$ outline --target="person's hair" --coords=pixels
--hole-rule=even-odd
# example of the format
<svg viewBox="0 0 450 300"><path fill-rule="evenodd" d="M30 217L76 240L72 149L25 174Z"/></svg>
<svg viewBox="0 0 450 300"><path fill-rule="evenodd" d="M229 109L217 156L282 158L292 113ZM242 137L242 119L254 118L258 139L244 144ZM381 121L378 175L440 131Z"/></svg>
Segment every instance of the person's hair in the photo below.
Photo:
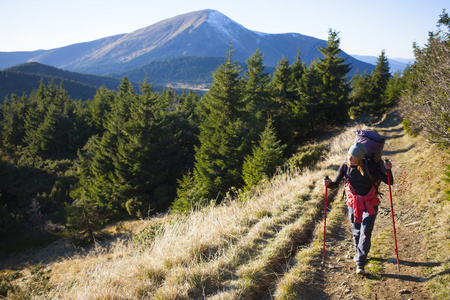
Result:
<svg viewBox="0 0 450 300"><path fill-rule="evenodd" d="M364 175L364 159L359 159L359 164L357 168L360 172L362 175L363 177ZM351 167L350 162L347 158L347 166L350 168Z"/></svg>

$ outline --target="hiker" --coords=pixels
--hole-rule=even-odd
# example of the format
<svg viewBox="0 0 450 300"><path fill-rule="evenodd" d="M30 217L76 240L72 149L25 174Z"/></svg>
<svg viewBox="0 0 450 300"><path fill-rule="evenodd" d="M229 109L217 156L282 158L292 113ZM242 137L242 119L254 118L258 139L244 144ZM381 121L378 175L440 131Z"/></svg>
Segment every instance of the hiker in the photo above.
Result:
<svg viewBox="0 0 450 300"><path fill-rule="evenodd" d="M348 214L352 227L355 250L355 255L354 259L357 265L356 274L365 275L364 268L367 262L367 256L369 252L371 244L371 236L380 202L378 195L377 183L378 179L388 184L388 175L383 171L376 164L365 158L366 152L366 148L364 144L355 142L348 151L348 155L346 160L340 167L337 175L333 181L329 179L324 179L324 184L331 189L337 188L342 179L346 179L345 189L347 196ZM386 170L390 170L392 166L391 162L385 162L384 166ZM393 184L392 172L388 172L390 177L390 183Z"/></svg>

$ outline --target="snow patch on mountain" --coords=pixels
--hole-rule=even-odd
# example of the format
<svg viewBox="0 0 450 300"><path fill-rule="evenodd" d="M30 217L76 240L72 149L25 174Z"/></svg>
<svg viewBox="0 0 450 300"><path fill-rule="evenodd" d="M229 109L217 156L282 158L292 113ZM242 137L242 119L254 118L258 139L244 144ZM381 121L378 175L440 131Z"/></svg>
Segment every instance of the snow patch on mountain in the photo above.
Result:
<svg viewBox="0 0 450 300"><path fill-rule="evenodd" d="M239 31L246 30L246 28L232 20L218 11L214 10L208 10L208 17L206 22L208 23L218 31L231 38L233 42L238 42L239 38L236 38L236 35Z"/></svg>
<svg viewBox="0 0 450 300"><path fill-rule="evenodd" d="M254 33L261 37L265 37L271 34L267 33L266 33L258 31L253 31Z"/></svg>

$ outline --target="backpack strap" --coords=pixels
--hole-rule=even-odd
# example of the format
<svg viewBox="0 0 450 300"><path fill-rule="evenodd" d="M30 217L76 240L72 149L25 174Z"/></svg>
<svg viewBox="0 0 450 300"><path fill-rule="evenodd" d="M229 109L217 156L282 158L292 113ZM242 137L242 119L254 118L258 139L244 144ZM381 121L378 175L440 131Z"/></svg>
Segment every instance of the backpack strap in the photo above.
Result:
<svg viewBox="0 0 450 300"><path fill-rule="evenodd" d="M373 186L374 186L376 190L378 195L383 195L383 193L379 192L380 181L375 179L373 168L374 168L374 163L373 161L369 159L365 159L365 170L367 173Z"/></svg>
<svg viewBox="0 0 450 300"><path fill-rule="evenodd" d="M373 172L371 172L371 168L369 167L369 163L367 159L364 159L364 163L365 169L364 171L369 175L370 180L374 186L374 179ZM350 171L350 168L347 166L346 165L347 171L346 169L345 179L348 180Z"/></svg>
<svg viewBox="0 0 450 300"><path fill-rule="evenodd" d="M372 165L369 166L369 161L368 159L364 159L365 171L367 173L372 184L373 185L375 186L375 182L372 168Z"/></svg>
<svg viewBox="0 0 450 300"><path fill-rule="evenodd" d="M364 159L365 172L367 173L370 180L372 184L375 188L377 192L378 195L383 195L383 194L379 192L379 185L377 181L375 178L373 170L373 161L369 159ZM347 165L347 168L345 178L348 181L350 169Z"/></svg>

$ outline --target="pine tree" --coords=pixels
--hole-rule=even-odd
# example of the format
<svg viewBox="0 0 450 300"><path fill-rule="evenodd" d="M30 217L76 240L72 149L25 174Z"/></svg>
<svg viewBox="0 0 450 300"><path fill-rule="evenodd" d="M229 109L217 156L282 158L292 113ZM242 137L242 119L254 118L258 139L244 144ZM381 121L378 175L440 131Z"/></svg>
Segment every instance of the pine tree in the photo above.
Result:
<svg viewBox="0 0 450 300"><path fill-rule="evenodd" d="M27 107L27 103L29 103L27 96L25 95L21 98L13 94L11 96L11 100L7 99L4 102L2 107L3 109L2 132L2 144L5 149L12 150L16 149L18 147L23 145L23 140L25 133L25 118Z"/></svg>
<svg viewBox="0 0 450 300"><path fill-rule="evenodd" d="M88 118L90 113L89 108L89 104L84 101L79 100L75 102L74 109L70 126L70 133L68 136L68 143L70 146L70 150L71 156L76 157L77 151L83 147L91 136L92 136L97 132L89 125ZM67 127L68 124L66 119L66 124L63 126Z"/></svg>
<svg viewBox="0 0 450 300"><path fill-rule="evenodd" d="M369 92L370 98L370 103L372 104L370 108L370 112L378 115L384 112L383 105L383 97L390 79L391 77L388 59L385 55L385 51L383 50L378 58L375 68L371 75L371 84Z"/></svg>
<svg viewBox="0 0 450 300"><path fill-rule="evenodd" d="M15 199L11 199L10 194L11 173L10 169L0 153L0 237L3 238L9 234L14 233L15 227L21 220L20 220L23 216L18 214L12 207Z"/></svg>
<svg viewBox="0 0 450 300"><path fill-rule="evenodd" d="M128 79L124 78L119 88L119 91L111 105L111 111L106 114L107 121L106 122L105 131L102 136L94 136L79 154L80 158L78 165L80 187L71 195L76 201L82 199L90 207L95 207L98 211L98 213L104 220L112 217L117 217L125 213L125 202L130 198L123 198L126 190L129 189L129 185L123 181L123 170L127 169L119 157L119 148L123 146L124 141L127 137L125 129L127 123L130 118L130 111L138 97Z"/></svg>
<svg viewBox="0 0 450 300"><path fill-rule="evenodd" d="M77 148L83 141L79 141L75 144L71 141L75 141L74 137L80 135L75 125L78 121L75 111L75 105L65 90L63 84L58 87L51 81L47 87L42 83L37 91L31 94L30 99L21 102L25 105L24 113L18 113L22 115L24 131L22 141L27 151L32 157L51 158L70 157L75 155ZM22 122L20 119L16 121L19 126Z"/></svg>
<svg viewBox="0 0 450 300"><path fill-rule="evenodd" d="M372 91L377 95L382 95L386 89L386 88L391 77L389 63L388 59L385 54L385 53L384 49L379 56L376 65L375 69L372 75L373 80L373 84Z"/></svg>
<svg viewBox="0 0 450 300"><path fill-rule="evenodd" d="M351 116L355 117L368 110L370 103L371 99L370 95L371 85L371 76L365 72L362 74L357 73L352 77L351 86L352 91L350 95L349 102L349 112Z"/></svg>
<svg viewBox="0 0 450 300"><path fill-rule="evenodd" d="M320 117L320 112L314 109L315 105L319 102L317 88L319 85L319 79L313 63L308 69L305 63L301 61L300 50L298 50L295 63L291 66L292 72L292 79L295 89L295 94L296 96L290 104L290 113L292 117L292 124L297 136L301 137L315 131L315 126L314 121Z"/></svg>
<svg viewBox="0 0 450 300"><path fill-rule="evenodd" d="M293 88L292 77L292 70L289 65L289 60L287 57L281 59L278 63L276 70L273 75L272 84L276 97L280 99L278 100L288 105L289 101L292 97Z"/></svg>
<svg viewBox="0 0 450 300"><path fill-rule="evenodd" d="M183 168L191 170L194 168L194 164L195 146L198 146L199 124L199 117L197 113L196 108L200 99L199 95L195 92L191 90L186 94L184 91L179 100L180 104L175 113L176 115L175 120L180 133L180 139L183 146L184 156Z"/></svg>
<svg viewBox="0 0 450 300"><path fill-rule="evenodd" d="M38 131L39 125L43 123L44 112L39 109L39 105L34 101L30 105L25 117L24 124L25 133L24 136L23 141L26 146L27 152L33 156L38 156L41 152L41 140L43 137L38 135Z"/></svg>
<svg viewBox="0 0 450 300"><path fill-rule="evenodd" d="M289 64L289 59L283 57L278 63L271 82L272 98L271 104L270 117L272 118L279 137L284 144L291 144L294 137L291 116L292 103L295 101L297 95L295 89L293 70Z"/></svg>
<svg viewBox="0 0 450 300"><path fill-rule="evenodd" d="M305 63L301 61L301 53L300 49L298 49L296 59L296 60L293 65L292 63L291 70L291 81L294 86L295 89L297 89L301 82L304 74L305 73L307 68Z"/></svg>
<svg viewBox="0 0 450 300"><path fill-rule="evenodd" d="M124 166L120 177L125 186L129 185L130 189L124 195L131 199L135 199L142 204L141 210L147 210L150 205L157 208L166 208L175 196L175 189L176 179L181 169L183 156L185 152L182 146L181 131L177 125L178 113L169 109L173 104L168 102L166 95L159 96L144 87L144 94L140 97L139 102L135 103L129 120L124 129L127 133L127 137L118 149L119 160ZM176 95L172 94L170 102L175 101ZM143 85L148 85L145 81Z"/></svg>
<svg viewBox="0 0 450 300"><path fill-rule="evenodd" d="M271 119L269 119L264 131L261 134L258 146L254 147L251 155L246 156L243 167L243 179L246 184L245 189L249 189L264 178L270 178L275 172L277 167L281 165L283 160L283 152L287 145L280 145L281 141L277 140L276 133Z"/></svg>
<svg viewBox="0 0 450 300"><path fill-rule="evenodd" d="M304 72L301 79L297 83L297 92L298 96L292 106L293 123L297 134L300 138L311 134L323 128L324 124L328 118L327 113L327 105L322 100L322 78L316 66L313 62Z"/></svg>
<svg viewBox="0 0 450 300"><path fill-rule="evenodd" d="M89 201L85 198L83 198L70 205L66 205L65 209L67 213L68 228L71 234L75 239L77 243L82 245L92 243L94 240L97 229L103 224L106 220L99 216L99 210L96 206L96 204L91 201Z"/></svg>
<svg viewBox="0 0 450 300"><path fill-rule="evenodd" d="M176 213L185 213L202 207L207 204L207 199L203 197L200 191L196 187L196 183L194 175L190 171L183 176L181 180L178 180L178 184L179 188L177 190L177 196L171 205L172 211Z"/></svg>
<svg viewBox="0 0 450 300"><path fill-rule="evenodd" d="M369 76L365 71L362 75L355 74L352 79L351 86L352 90L349 101L350 113L352 116L356 116L362 113L366 113L378 115L384 112L387 108L385 101L385 93L391 77L389 70L389 63L384 51L384 49L378 58L375 69L374 69Z"/></svg>
<svg viewBox="0 0 450 300"><path fill-rule="evenodd" d="M84 198L98 208L99 214L102 218L123 218L128 212L134 216L141 216L153 208L166 209L174 197L176 180L181 168L184 151L181 145L180 130L176 123L178 116L167 101L167 96L154 93L151 85L144 81L141 87L141 95L136 94L128 80L124 79L118 93L111 106L111 112L107 113L107 122L103 136L94 136L80 154L79 172L80 180L80 188L72 195L76 199Z"/></svg>
<svg viewBox="0 0 450 300"><path fill-rule="evenodd" d="M231 186L241 185L241 171L243 156L249 147L246 135L248 129L242 121L245 113L245 104L242 100L243 94L242 82L239 77L241 69L232 58L232 51L228 51L226 60L213 74L214 80L209 90L201 100L199 104L199 116L200 120L199 145L196 149L195 158L195 179L199 189L206 198L216 198L219 194L224 195Z"/></svg>
<svg viewBox="0 0 450 300"><path fill-rule="evenodd" d="M400 72L396 72L393 76L389 81L386 87L386 89L382 97L382 101L384 110L386 110L397 105L400 98L404 93L407 89L409 68L406 68L403 74Z"/></svg>
<svg viewBox="0 0 450 300"><path fill-rule="evenodd" d="M43 154L52 151L51 142L55 140L55 135L57 128L56 129L57 122L56 118L57 112L55 106L50 106L45 115L42 123L37 126L36 135L38 140L37 141L38 145L37 146L39 150L39 154ZM55 149L57 148L52 148Z"/></svg>
<svg viewBox="0 0 450 300"><path fill-rule="evenodd" d="M347 80L347 74L351 68L349 64L345 64L346 59L342 58L340 55L340 40L337 32L330 29L326 47L320 47L319 50L324 56L324 58L319 58L316 64L316 66L322 80L321 89L321 100L323 104L322 108L325 112L326 119L321 121L328 123L328 125L341 124L348 120L347 103L350 90Z"/></svg>
<svg viewBox="0 0 450 300"><path fill-rule="evenodd" d="M264 126L269 115L277 112L273 110L274 106L271 102L272 102L270 91L270 75L264 72L265 68L263 64L263 56L258 50L246 61L247 65L247 69L244 73L245 77L243 78L244 90L244 98L243 100L246 106L245 110L247 111L246 118L251 125L250 128L249 137L251 140L256 142L257 136L264 130Z"/></svg>
<svg viewBox="0 0 450 300"><path fill-rule="evenodd" d="M89 125L93 128L94 132L101 134L106 130L106 115L111 111L111 107L117 92L106 89L106 87L102 86L97 91L95 96L93 100L89 102L89 114L87 117L87 121Z"/></svg>

